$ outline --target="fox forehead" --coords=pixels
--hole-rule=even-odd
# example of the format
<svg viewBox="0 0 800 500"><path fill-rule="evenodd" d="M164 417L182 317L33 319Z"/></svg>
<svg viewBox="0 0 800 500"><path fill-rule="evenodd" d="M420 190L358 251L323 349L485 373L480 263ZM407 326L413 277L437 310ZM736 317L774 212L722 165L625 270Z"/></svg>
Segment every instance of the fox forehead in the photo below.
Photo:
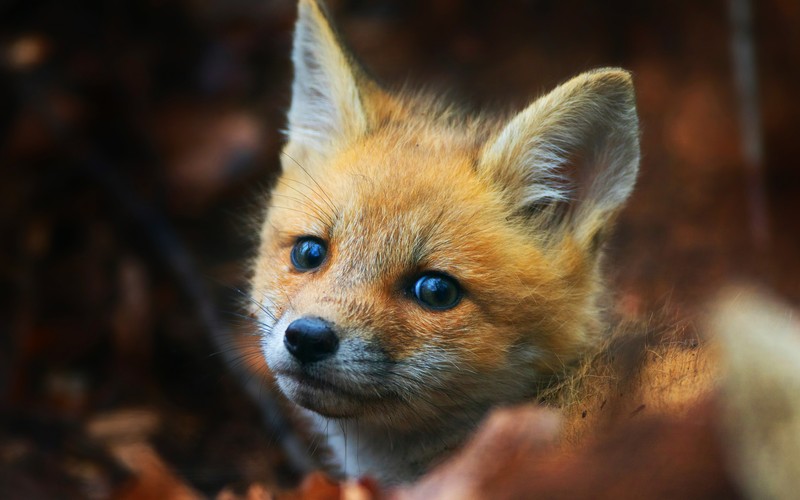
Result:
<svg viewBox="0 0 800 500"><path fill-rule="evenodd" d="M354 279L372 281L383 275L431 269L450 273L461 279L470 280L470 274L480 273L483 279L487 269L495 268L512 259L502 251L525 246L527 255L536 251L531 246L530 236L508 221L510 215L500 193L476 172L474 164L479 149L472 138L461 137L456 133L440 133L436 138L425 134L409 134L391 129L368 135L316 164L312 162L300 169L291 164L277 190L276 205L286 205L280 194L292 194L296 204L273 218L282 231L295 238L307 234L329 240L341 273ZM310 199L314 204L314 210L309 210Z"/></svg>

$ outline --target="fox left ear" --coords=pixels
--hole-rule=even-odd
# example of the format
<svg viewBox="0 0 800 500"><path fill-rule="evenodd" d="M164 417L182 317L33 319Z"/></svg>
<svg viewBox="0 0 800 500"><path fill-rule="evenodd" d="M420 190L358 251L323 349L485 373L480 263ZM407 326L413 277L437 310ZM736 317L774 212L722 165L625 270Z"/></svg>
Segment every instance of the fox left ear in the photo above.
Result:
<svg viewBox="0 0 800 500"><path fill-rule="evenodd" d="M538 100L516 116L484 146L479 163L479 171L502 189L515 213L536 217L550 228L556 225L572 232L581 243L594 248L602 238L606 226L631 193L637 174L640 154L638 121L632 80L628 72L617 69L601 69L579 75Z"/></svg>
<svg viewBox="0 0 800 500"><path fill-rule="evenodd" d="M341 140L363 133L367 127L363 90L371 84L340 42L328 18L323 6L316 0L298 0L298 17L295 28L292 57L295 73L292 88L292 100L288 115L288 126L287 133L289 145L300 148L307 152L326 153Z"/></svg>

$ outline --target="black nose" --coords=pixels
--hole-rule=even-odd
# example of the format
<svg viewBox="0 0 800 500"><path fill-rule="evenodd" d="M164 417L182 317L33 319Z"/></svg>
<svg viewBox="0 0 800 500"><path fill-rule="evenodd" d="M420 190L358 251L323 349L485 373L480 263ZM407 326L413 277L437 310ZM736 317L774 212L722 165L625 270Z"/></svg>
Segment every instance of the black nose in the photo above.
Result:
<svg viewBox="0 0 800 500"><path fill-rule="evenodd" d="M333 355L339 347L339 339L329 324L320 318L312 317L303 317L292 322L286 329L284 343L288 351L298 360L303 363L311 363L325 359Z"/></svg>

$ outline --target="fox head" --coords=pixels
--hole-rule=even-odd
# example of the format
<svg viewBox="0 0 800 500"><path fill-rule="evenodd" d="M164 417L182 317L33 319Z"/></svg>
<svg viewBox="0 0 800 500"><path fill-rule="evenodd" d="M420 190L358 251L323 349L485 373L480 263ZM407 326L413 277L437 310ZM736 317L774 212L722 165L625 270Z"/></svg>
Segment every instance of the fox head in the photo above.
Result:
<svg viewBox="0 0 800 500"><path fill-rule="evenodd" d="M596 298L601 288L597 264L613 218L633 189L639 162L638 126L631 75L620 69L603 69L582 74L537 100L511 119L464 114L432 97L388 92L368 77L341 44L322 7L314 0L300 0L292 55L295 72L281 175L272 191L253 271L252 293L259 307L263 353L281 391L292 401L323 416L412 426L483 413L490 406L533 396L540 382L564 370L600 335Z"/></svg>

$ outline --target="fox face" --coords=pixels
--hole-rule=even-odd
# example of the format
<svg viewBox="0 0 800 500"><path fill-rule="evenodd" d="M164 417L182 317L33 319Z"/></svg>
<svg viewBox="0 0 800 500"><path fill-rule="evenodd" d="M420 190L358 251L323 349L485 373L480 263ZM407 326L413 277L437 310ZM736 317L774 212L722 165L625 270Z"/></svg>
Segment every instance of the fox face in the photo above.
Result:
<svg viewBox="0 0 800 500"><path fill-rule="evenodd" d="M638 128L631 79L627 72L615 69L597 70L574 78L511 118L465 114L433 97L388 92L369 79L342 47L321 6L312 0L300 0L293 52L295 75L281 175L271 193L253 271L252 293L258 304L263 354L282 394L319 421L358 422L361 432L397 438L425 431L426 442L407 440L405 466L380 460L388 451L377 437L355 446L360 465L379 478L408 480L462 440L490 407L530 398L549 378L562 373L600 336L596 298L601 289L597 263L612 219L633 188L639 161Z"/></svg>
<svg viewBox="0 0 800 500"><path fill-rule="evenodd" d="M285 394L303 406L327 416L381 419L407 410L436 417L443 406L496 398L499 390L516 399L531 393L534 376L560 369L582 345L589 318L579 317L585 304L579 297L573 304L563 296L565 287L591 287L585 263L577 256L539 250L521 225L505 221L512 216L499 191L488 190L472 166L477 149L464 150L463 138L444 145L439 137L401 137L392 129L391 138L375 135L321 167L307 160L296 176L284 176L273 194L273 202L264 231L257 289L277 321L264 338L266 358Z"/></svg>

